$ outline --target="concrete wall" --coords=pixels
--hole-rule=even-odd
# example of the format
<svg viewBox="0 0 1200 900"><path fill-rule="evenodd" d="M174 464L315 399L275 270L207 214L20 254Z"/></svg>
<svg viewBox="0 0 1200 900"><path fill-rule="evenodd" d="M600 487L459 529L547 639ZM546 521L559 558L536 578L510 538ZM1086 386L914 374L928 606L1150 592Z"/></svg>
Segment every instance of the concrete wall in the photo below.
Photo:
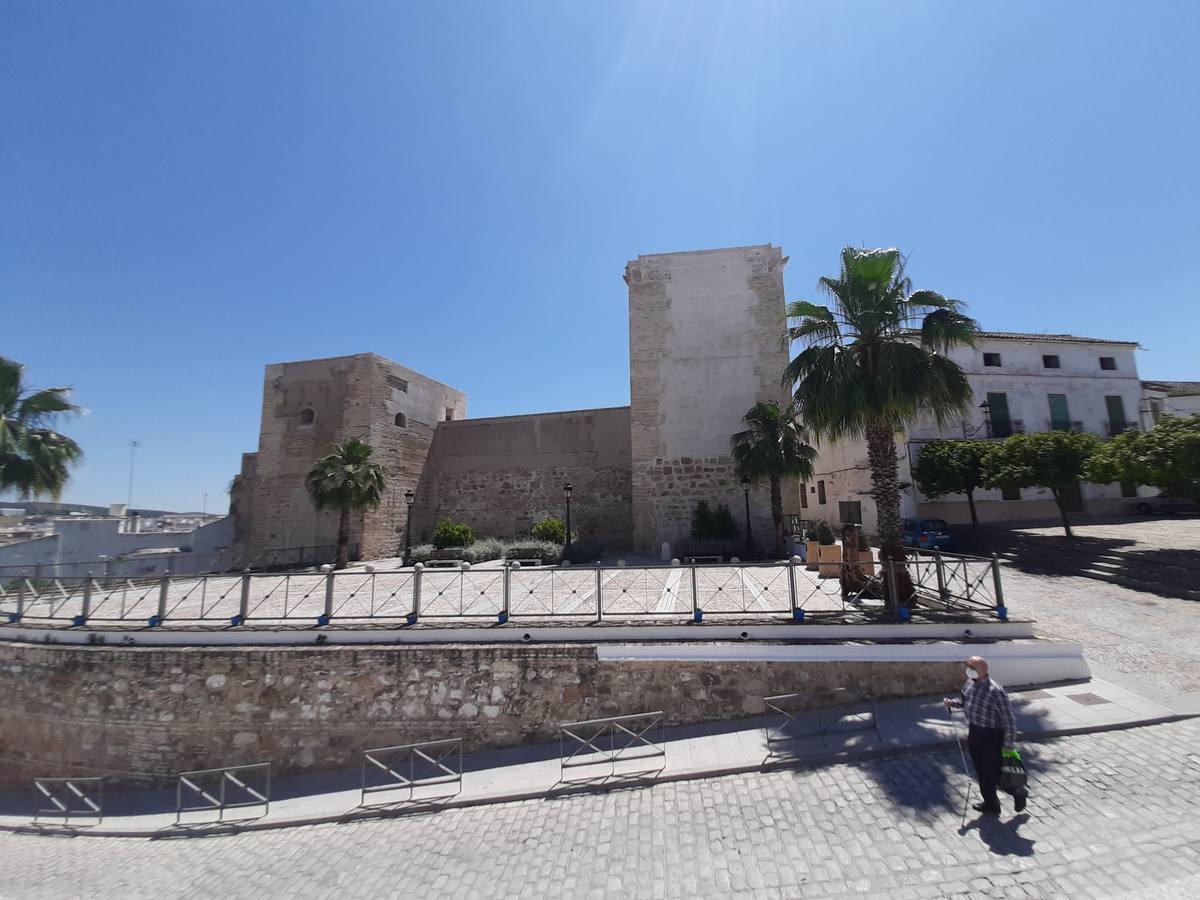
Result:
<svg viewBox="0 0 1200 900"><path fill-rule="evenodd" d="M468 749L510 746L524 742L556 740L560 722L663 709L670 725L735 718L762 713L762 696L803 690L817 706L831 687L848 687L849 699L897 697L947 691L961 683L961 660L915 662L732 660L600 660L595 645L234 649L165 649L44 646L0 643L0 788L27 789L30 777L111 772L143 773L146 781L165 781L176 771L271 760L274 773L321 771L360 765L362 749L461 735Z"/></svg>
<svg viewBox="0 0 1200 900"><path fill-rule="evenodd" d="M370 352L352 356L269 365L265 374L262 418L254 481L250 549L328 545L336 543L337 512L315 513L304 486L304 477L316 460L332 451L333 444L352 437L363 438L375 448L373 460L385 468L386 490L383 506L378 511L353 517L351 542L365 558L395 555L405 516L404 490L415 487L437 423L445 418L448 408L456 420L466 415L466 399L462 393ZM397 412L407 417L403 426L394 424ZM313 422L305 424L304 410L313 410Z"/></svg>
<svg viewBox="0 0 1200 900"><path fill-rule="evenodd" d="M67 566L98 561L101 557L117 559L139 550L187 548L194 555L207 555L228 547L233 543L234 525L231 517L224 517L190 532L126 532L122 530L127 520L112 518L77 518L54 520L55 536L0 546L0 566ZM98 575L104 570L101 565L95 568ZM82 570L70 573L82 575L87 571Z"/></svg>
<svg viewBox="0 0 1200 900"><path fill-rule="evenodd" d="M975 348L958 348L949 355L966 373L974 394L970 415L963 422L952 422L940 427L931 420L918 423L898 438L901 480L912 483L911 470L924 443L937 439L963 439L965 432L980 440L988 436L980 406L989 393L1006 393L1011 420L1026 432L1050 431L1049 394L1065 394L1071 421L1081 423L1082 429L1106 438L1110 430L1105 396L1120 396L1128 424L1137 425L1142 394L1132 343L1074 342L1044 340L1032 335L1019 338L981 338ZM878 526L874 503L869 496L870 476L865 441L847 441L822 446L804 516L838 523L838 500L861 500L865 531L874 532ZM979 519L986 522L1028 521L1057 518L1058 511L1049 490L1025 489L1019 501L1005 501L1000 490L980 490L975 496ZM902 515L944 518L953 524L971 521L964 495L949 495L932 502L914 487L903 493ZM1087 515L1106 515L1127 512L1133 500L1121 498L1120 485L1083 484L1081 490ZM1059 356L1059 369L1044 369L1042 357L1047 354ZM983 365L984 353L1000 353L1000 367ZM1102 355L1115 358L1116 370L1101 370L1099 360ZM817 504L817 482L825 481L827 504ZM1139 488L1139 496L1154 494L1154 489Z"/></svg>
<svg viewBox="0 0 1200 900"><path fill-rule="evenodd" d="M513 537L527 534L533 523L549 515L564 517L563 484L572 483L572 527L581 541L599 542L614 550L628 548L632 526L629 407L612 408L456 421L438 425L414 506L414 544L428 540L437 521L445 516L469 523L480 536Z"/></svg>
<svg viewBox="0 0 1200 900"><path fill-rule="evenodd" d="M697 501L727 502L741 523L745 498L731 466L730 437L745 428L741 417L759 400L788 400L779 382L788 358L780 340L784 307L783 267L787 261L776 246L760 245L751 247L641 256L626 265L625 278L629 292L632 480L635 545L640 551L657 555L662 542L676 543L689 535L691 514ZM765 484L752 492L753 529L758 537L771 534L769 492ZM785 485L785 512L797 511L797 487Z"/></svg>

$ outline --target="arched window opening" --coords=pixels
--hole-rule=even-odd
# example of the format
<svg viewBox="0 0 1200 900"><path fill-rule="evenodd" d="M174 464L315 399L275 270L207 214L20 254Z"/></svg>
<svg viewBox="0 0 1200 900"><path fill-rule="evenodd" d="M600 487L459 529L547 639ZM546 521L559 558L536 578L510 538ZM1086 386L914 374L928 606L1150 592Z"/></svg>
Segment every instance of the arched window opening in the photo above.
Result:
<svg viewBox="0 0 1200 900"><path fill-rule="evenodd" d="M402 428L407 427L407 423L406 414L399 412L395 414L394 422L395 426Z"/></svg>
<svg viewBox="0 0 1200 900"><path fill-rule="evenodd" d="M309 407L307 407L300 412L299 423L302 426L312 425L315 419L315 413L313 409Z"/></svg>

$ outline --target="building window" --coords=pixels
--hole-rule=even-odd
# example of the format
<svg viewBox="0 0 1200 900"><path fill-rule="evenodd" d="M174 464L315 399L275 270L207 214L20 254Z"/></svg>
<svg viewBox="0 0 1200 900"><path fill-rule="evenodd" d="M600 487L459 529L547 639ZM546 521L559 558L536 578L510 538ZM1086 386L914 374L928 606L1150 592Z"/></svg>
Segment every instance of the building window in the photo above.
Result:
<svg viewBox="0 0 1200 900"><path fill-rule="evenodd" d="M445 421L452 421L454 418L454 410L450 407L445 407Z"/></svg>
<svg viewBox="0 0 1200 900"><path fill-rule="evenodd" d="M1051 431L1070 431L1071 423L1066 394L1048 394L1048 401L1051 419L1050 424Z"/></svg>
<svg viewBox="0 0 1200 900"><path fill-rule="evenodd" d="M1013 428L1007 400L1007 394L1002 392L987 392L988 416L991 424L990 437L1005 438L1013 434Z"/></svg>
<svg viewBox="0 0 1200 900"><path fill-rule="evenodd" d="M314 423L315 417L315 413L313 409L309 407L305 407L299 414L299 424L302 426L310 426Z"/></svg>
<svg viewBox="0 0 1200 900"><path fill-rule="evenodd" d="M1021 500L1021 490L1018 488L1010 488L1006 487L1002 489L1002 499L1006 501L1017 501Z"/></svg>
<svg viewBox="0 0 1200 900"><path fill-rule="evenodd" d="M402 428L407 427L407 420L405 414L401 412L395 413L394 422L395 426Z"/></svg>
<svg viewBox="0 0 1200 900"><path fill-rule="evenodd" d="M817 481L818 503L822 505L826 504L826 493L825 482L822 480Z"/></svg>
<svg viewBox="0 0 1200 900"><path fill-rule="evenodd" d="M1049 369L1056 369L1060 368L1060 360L1058 355L1043 355L1043 367Z"/></svg>
<svg viewBox="0 0 1200 900"><path fill-rule="evenodd" d="M1001 355L998 353L993 353L985 352L983 355L984 366L991 367L1001 367Z"/></svg>
<svg viewBox="0 0 1200 900"><path fill-rule="evenodd" d="M808 487L806 483L802 483L800 493L801 509L808 509Z"/></svg>
<svg viewBox="0 0 1200 900"><path fill-rule="evenodd" d="M1122 396L1116 395L1105 396L1105 401L1108 418L1109 435L1114 436L1121 433L1130 426L1125 416Z"/></svg>
<svg viewBox="0 0 1200 900"><path fill-rule="evenodd" d="M402 392L408 393L408 382L404 379L394 375L388 375L387 379L391 387Z"/></svg>
<svg viewBox="0 0 1200 900"><path fill-rule="evenodd" d="M1103 370L1107 370L1112 371L1117 369L1116 362L1114 357L1099 357L1100 367Z"/></svg>

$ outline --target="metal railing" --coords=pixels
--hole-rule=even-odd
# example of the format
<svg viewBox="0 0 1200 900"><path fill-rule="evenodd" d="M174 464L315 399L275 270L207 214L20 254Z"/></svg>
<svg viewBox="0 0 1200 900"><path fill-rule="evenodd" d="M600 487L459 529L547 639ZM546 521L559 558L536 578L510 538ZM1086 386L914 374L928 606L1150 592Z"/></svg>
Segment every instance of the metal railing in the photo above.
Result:
<svg viewBox="0 0 1200 900"><path fill-rule="evenodd" d="M62 817L64 823L69 823L72 816L93 819L98 825L103 819L103 777L86 777L68 778L59 777L55 778L35 778L33 782L34 801L33 806L33 817L35 822L42 816Z"/></svg>
<svg viewBox="0 0 1200 900"><path fill-rule="evenodd" d="M270 812L271 763L254 764L192 771L179 773L176 788L176 825L184 814L192 812L217 812L217 821L224 821L225 810L263 806L263 816Z"/></svg>
<svg viewBox="0 0 1200 900"><path fill-rule="evenodd" d="M664 711L652 712L567 723L560 725L560 781L605 779L619 776L628 777L662 771L666 764L666 750L664 740ZM624 768L618 773L618 765L632 762L641 764L648 760L662 760L656 766L652 761L647 768L631 770ZM567 779L567 771L573 769L587 769L588 773L580 779Z"/></svg>
<svg viewBox="0 0 1200 900"><path fill-rule="evenodd" d="M368 749L363 752L360 806L366 806L368 794L387 794L407 790L407 800L414 800L416 788L451 784L457 788L448 794L420 798L425 800L442 799L460 793L462 788L463 760L462 738L447 739L388 747ZM397 802L393 799L382 802Z"/></svg>
<svg viewBox="0 0 1200 900"><path fill-rule="evenodd" d="M286 573L252 572L190 576L164 575L148 581L94 577L18 578L0 584L0 621L41 624L132 623L154 627L170 623L224 622L236 626L304 621L320 625L343 624L415 625L420 622L623 620L694 621L723 617L804 619L810 615L843 615L883 610L887 596L920 615L961 614L1007 616L997 560L940 553L921 553L903 561L880 563L873 559L820 561L810 564L784 562L637 566L468 568Z"/></svg>
<svg viewBox="0 0 1200 900"><path fill-rule="evenodd" d="M60 579L78 579L89 575L102 582L126 580L149 580L163 575L190 576L227 572L258 571L318 565L331 562L337 553L335 545L314 545L301 547L271 548L249 552L226 550L204 553L165 551L161 553L141 552L131 555L99 558L73 562L0 565L0 585L21 578L37 581Z"/></svg>
<svg viewBox="0 0 1200 900"><path fill-rule="evenodd" d="M819 738L825 746L829 734L870 730L874 731L876 740L882 740L872 702L868 699L858 700L850 698L848 688L836 688L830 691L789 693L764 698L764 738L769 755L780 755L790 745L807 738Z"/></svg>

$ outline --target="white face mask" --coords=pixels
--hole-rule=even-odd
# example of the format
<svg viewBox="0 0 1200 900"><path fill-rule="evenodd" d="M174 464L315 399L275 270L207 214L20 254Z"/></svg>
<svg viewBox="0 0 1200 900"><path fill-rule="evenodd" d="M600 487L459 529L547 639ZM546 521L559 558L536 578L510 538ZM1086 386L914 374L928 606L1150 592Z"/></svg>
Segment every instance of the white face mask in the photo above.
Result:
<svg viewBox="0 0 1200 900"><path fill-rule="evenodd" d="M966 669L966 675L968 679L973 680L977 680L980 676L978 671L972 668L968 667Z"/></svg>

